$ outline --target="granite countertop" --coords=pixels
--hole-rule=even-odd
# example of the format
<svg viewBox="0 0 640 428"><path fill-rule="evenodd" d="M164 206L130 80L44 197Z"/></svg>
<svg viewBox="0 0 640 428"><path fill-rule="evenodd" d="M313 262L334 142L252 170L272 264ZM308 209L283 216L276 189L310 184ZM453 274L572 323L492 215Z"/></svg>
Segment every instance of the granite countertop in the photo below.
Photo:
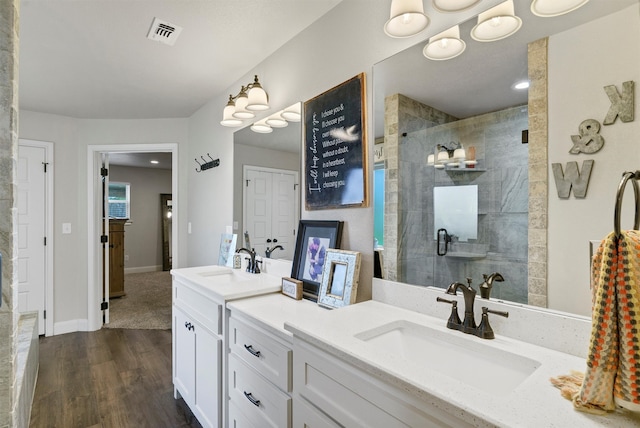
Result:
<svg viewBox="0 0 640 428"><path fill-rule="evenodd" d="M273 293L281 290L281 276L273 275L265 273L255 274L249 273L243 270L214 265L212 266L204 266L171 270L171 275L192 286L196 286L198 290L220 303L262 294ZM233 279L228 282L223 281L222 276Z"/></svg>
<svg viewBox="0 0 640 428"><path fill-rule="evenodd" d="M248 319L258 324L258 325L287 343L292 343L293 336L292 333L284 329L285 322L296 322L302 320L306 320L306 322L317 322L322 320L325 314L329 309L324 308L311 301L305 299L301 300L296 300L288 297L280 293L274 293L239 300L229 303L227 306L231 311L232 316Z"/></svg>
<svg viewBox="0 0 640 428"><path fill-rule="evenodd" d="M621 410L603 417L575 411L571 402L561 397L560 391L550 384L549 378L568 373L572 370L584 370L585 359L499 335L493 340L482 339L446 328L446 319L440 319L375 301L368 301L331 311L286 320L285 329L294 335L357 367L383 381L396 386L419 399L434 403L434 399L443 410L476 426L532 427L565 427L640 426L640 415ZM539 366L533 373L507 393L489 392L450 377L442 367L430 366L422 361L419 355L404 355L396 349L383 349L370 342L356 338L358 334L398 321L405 321L427 327L441 335L457 335L456 342L463 340L469 345L469 353L473 353L475 348L491 347L491 352L500 354L501 350L538 362Z"/></svg>

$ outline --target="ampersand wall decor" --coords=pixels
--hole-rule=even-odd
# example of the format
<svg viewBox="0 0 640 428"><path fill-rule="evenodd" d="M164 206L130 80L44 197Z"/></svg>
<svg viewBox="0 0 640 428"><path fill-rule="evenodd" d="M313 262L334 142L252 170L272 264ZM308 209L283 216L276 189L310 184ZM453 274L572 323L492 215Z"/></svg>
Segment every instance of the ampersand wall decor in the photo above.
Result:
<svg viewBox="0 0 640 428"><path fill-rule="evenodd" d="M599 133L601 125L597 120L591 119L586 119L579 126L579 135L572 135L571 138L574 145L568 152L572 154L580 154L578 153L592 154L598 152L604 146L604 138Z"/></svg>

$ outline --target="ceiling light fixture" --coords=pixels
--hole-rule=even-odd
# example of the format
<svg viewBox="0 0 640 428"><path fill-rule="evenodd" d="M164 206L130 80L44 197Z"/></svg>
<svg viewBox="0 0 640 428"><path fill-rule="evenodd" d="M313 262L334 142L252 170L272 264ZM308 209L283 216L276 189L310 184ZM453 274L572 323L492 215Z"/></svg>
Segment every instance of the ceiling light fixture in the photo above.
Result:
<svg viewBox="0 0 640 428"><path fill-rule="evenodd" d="M489 42L503 39L513 34L519 30L522 25L522 21L519 17L515 16L513 0L508 0L480 14L476 24L471 31L471 37L475 40L481 42Z"/></svg>
<svg viewBox="0 0 640 428"><path fill-rule="evenodd" d="M527 80L518 82L514 85L514 89L521 90L523 90L529 88L530 84L531 83Z"/></svg>
<svg viewBox="0 0 640 428"><path fill-rule="evenodd" d="M254 75L254 82L241 87L240 91L236 96L230 95L229 100L223 111L223 119L220 123L224 126L231 127L236 127L242 125L244 119L251 119L255 117L254 111L261 111L269 108L268 100L268 96L266 92L262 87L258 80L258 76Z"/></svg>
<svg viewBox="0 0 640 428"><path fill-rule="evenodd" d="M466 47L466 43L460 38L460 33L459 26L457 25L430 38L428 43L423 49L423 55L427 58L433 60L446 60L454 58L463 53Z"/></svg>
<svg viewBox="0 0 640 428"><path fill-rule="evenodd" d="M590 0L533 0L531 4L531 10L533 14L542 17L553 17L562 15L573 11L579 8L588 2Z"/></svg>
<svg viewBox="0 0 640 428"><path fill-rule="evenodd" d="M434 8L440 12L458 12L472 7L479 3L482 0L433 0L433 4Z"/></svg>
<svg viewBox="0 0 640 428"><path fill-rule="evenodd" d="M421 32L428 26L430 21L428 16L424 14L424 6L422 0L392 0L390 10L390 19L384 24L384 31L388 36L396 38L404 38L413 36Z"/></svg>
<svg viewBox="0 0 640 428"><path fill-rule="evenodd" d="M157 160L150 160L150 163L153 164L159 164L159 161Z"/></svg>

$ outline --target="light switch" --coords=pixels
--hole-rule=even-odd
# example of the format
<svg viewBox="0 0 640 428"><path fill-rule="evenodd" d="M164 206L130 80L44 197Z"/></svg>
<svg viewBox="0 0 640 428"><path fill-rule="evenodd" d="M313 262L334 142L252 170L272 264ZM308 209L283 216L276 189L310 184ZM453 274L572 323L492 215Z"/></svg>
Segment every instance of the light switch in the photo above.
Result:
<svg viewBox="0 0 640 428"><path fill-rule="evenodd" d="M71 223L63 223L62 226L62 234L71 234Z"/></svg>
<svg viewBox="0 0 640 428"><path fill-rule="evenodd" d="M188 234L191 234L192 232L192 226L191 222L188 222Z"/></svg>

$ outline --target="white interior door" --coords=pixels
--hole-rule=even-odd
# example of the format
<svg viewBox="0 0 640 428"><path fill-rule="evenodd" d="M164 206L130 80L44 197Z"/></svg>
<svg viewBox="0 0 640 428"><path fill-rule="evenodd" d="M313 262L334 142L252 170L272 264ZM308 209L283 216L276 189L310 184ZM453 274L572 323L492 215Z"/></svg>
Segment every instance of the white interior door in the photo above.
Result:
<svg viewBox="0 0 640 428"><path fill-rule="evenodd" d="M257 254L264 255L267 247L267 239L270 239L271 234L272 192L272 173L253 169L248 169L245 175L245 202L246 220L244 223L252 244Z"/></svg>
<svg viewBox="0 0 640 428"><path fill-rule="evenodd" d="M45 167L46 157L46 148L33 146L19 145L17 174L18 178L18 195L17 199L18 213L18 312L37 311L39 318L39 334L46 334L44 313L46 298L46 185Z"/></svg>
<svg viewBox="0 0 640 428"><path fill-rule="evenodd" d="M258 254L264 257L266 248L271 248L280 244L285 250L276 250L271 257L276 258L291 260L295 249L295 236L298 220L298 204L296 195L298 172L250 166L245 166L244 173L245 186L243 207L244 215L243 223L250 236L252 244Z"/></svg>
<svg viewBox="0 0 640 428"><path fill-rule="evenodd" d="M270 243L270 247L280 244L285 250L276 250L271 257L283 259L292 260L295 247L295 230L297 226L296 205L296 177L290 173L274 173L272 180L273 197L272 210L272 222L271 239L278 241Z"/></svg>

